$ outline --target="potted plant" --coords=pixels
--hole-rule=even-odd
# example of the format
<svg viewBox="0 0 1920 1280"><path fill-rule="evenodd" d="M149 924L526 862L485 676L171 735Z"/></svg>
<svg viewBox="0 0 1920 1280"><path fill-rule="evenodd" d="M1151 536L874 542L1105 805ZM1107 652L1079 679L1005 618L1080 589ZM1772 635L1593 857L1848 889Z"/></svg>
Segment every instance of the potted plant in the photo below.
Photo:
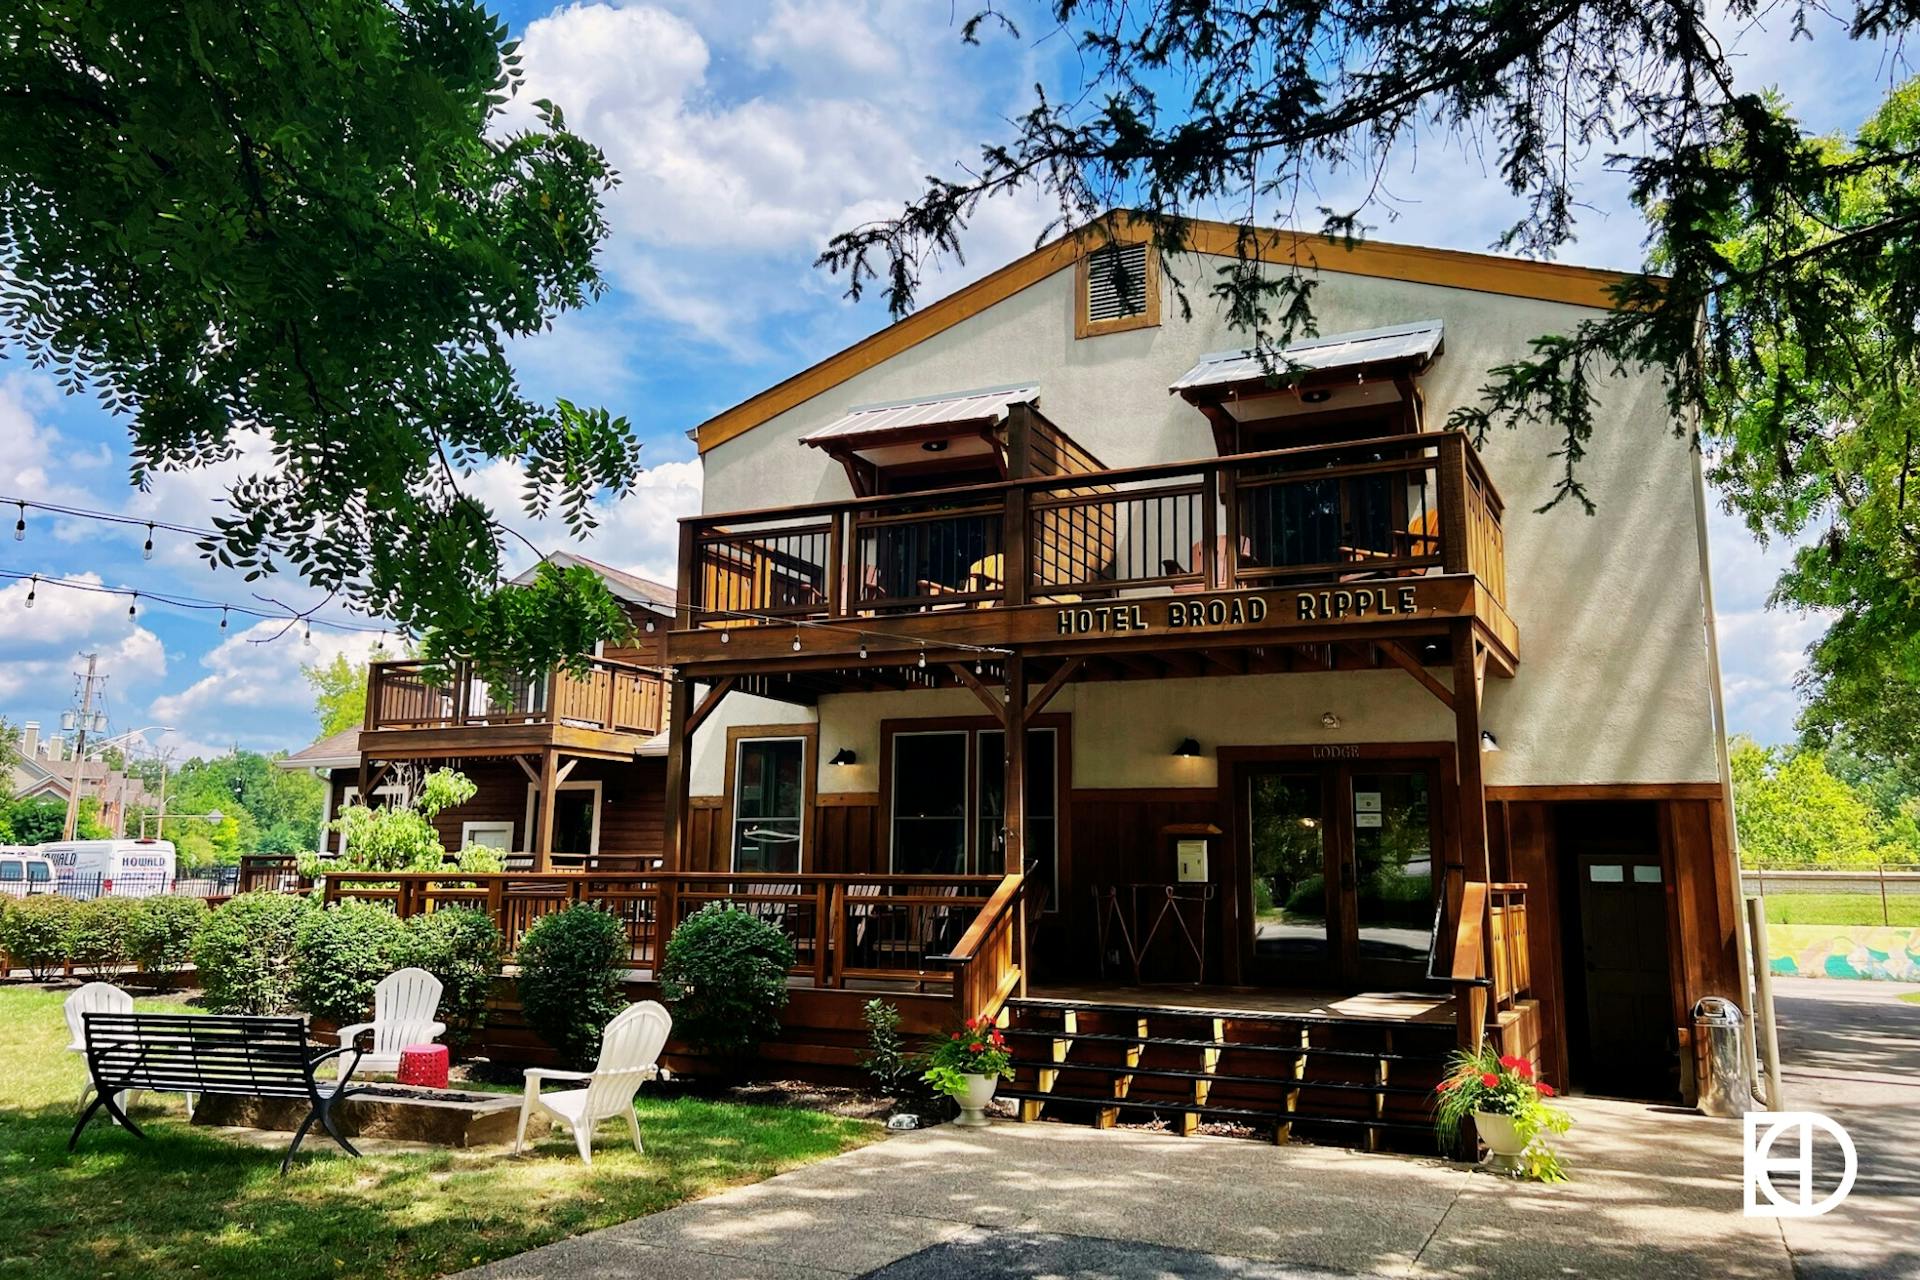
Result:
<svg viewBox="0 0 1920 1280"><path fill-rule="evenodd" d="M983 1109L992 1100L999 1078L1011 1078L1014 1074L1003 1034L985 1017L967 1019L960 1029L930 1042L925 1057L927 1068L921 1078L936 1091L954 1099L962 1109L957 1125L979 1128L988 1124Z"/></svg>
<svg viewBox="0 0 1920 1280"><path fill-rule="evenodd" d="M1450 1147L1458 1144L1465 1122L1470 1116L1480 1139L1488 1144L1491 1165L1512 1175L1548 1182L1564 1181L1567 1176L1557 1156L1544 1139L1547 1134L1564 1134L1571 1127L1571 1116L1547 1103L1555 1091L1537 1076L1533 1063L1524 1058L1500 1055L1490 1043L1473 1052L1455 1052L1450 1073L1436 1088L1435 1125L1442 1142Z"/></svg>

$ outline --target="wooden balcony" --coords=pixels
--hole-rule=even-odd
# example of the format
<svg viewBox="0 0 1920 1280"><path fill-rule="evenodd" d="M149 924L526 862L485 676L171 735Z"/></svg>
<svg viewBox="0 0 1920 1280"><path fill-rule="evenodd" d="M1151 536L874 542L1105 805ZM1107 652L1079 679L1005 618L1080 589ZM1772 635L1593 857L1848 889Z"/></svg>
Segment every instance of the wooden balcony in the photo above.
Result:
<svg viewBox="0 0 1920 1280"><path fill-rule="evenodd" d="M438 675L416 660L371 663L362 745L364 754L423 758L517 751L551 746L630 757L636 743L664 730L668 692L666 681L658 671L595 657L580 674L561 668L503 685L482 680L469 663L460 662Z"/></svg>
<svg viewBox="0 0 1920 1280"><path fill-rule="evenodd" d="M779 657L797 666L877 651L1006 646L1034 655L1070 655L1094 645L1283 644L1423 628L1432 633L1459 619L1473 619L1504 668L1517 658L1517 633L1507 613L1501 498L1467 438L1459 432L1433 432L1070 475L1051 475L943 490L691 518L682 524L680 610L668 647L673 662L702 675Z"/></svg>

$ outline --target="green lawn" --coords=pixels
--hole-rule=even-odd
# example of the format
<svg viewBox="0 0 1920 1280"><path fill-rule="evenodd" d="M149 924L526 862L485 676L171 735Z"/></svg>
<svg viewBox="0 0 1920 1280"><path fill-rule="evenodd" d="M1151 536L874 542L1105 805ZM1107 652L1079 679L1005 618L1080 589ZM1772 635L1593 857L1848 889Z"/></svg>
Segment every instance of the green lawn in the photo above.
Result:
<svg viewBox="0 0 1920 1280"><path fill-rule="evenodd" d="M1769 893L1765 897L1767 921L1776 924L1858 925L1878 926L1883 923L1881 898L1877 893ZM1888 914L1885 922L1897 927L1920 927L1920 895L1895 895L1887 898Z"/></svg>
<svg viewBox="0 0 1920 1280"><path fill-rule="evenodd" d="M1914 1004L1920 1004L1920 992L1910 992L1899 995L1898 999L1903 1002Z"/></svg>
<svg viewBox="0 0 1920 1280"><path fill-rule="evenodd" d="M311 1135L289 1176L277 1176L281 1150L243 1145L188 1125L178 1098L149 1099L133 1112L151 1138L143 1143L98 1116L71 1157L65 1148L84 1071L78 1056L67 1053L61 993L0 987L0 1277L76 1278L435 1276L654 1211L732 1184L748 1182L864 1144L882 1133L877 1125L805 1111L679 1099L638 1103L647 1155L635 1156L620 1125L606 1125L591 1170L583 1167L562 1129L517 1160L501 1151L383 1154L355 1160ZM177 1008L177 1001L147 1000L142 1008Z"/></svg>

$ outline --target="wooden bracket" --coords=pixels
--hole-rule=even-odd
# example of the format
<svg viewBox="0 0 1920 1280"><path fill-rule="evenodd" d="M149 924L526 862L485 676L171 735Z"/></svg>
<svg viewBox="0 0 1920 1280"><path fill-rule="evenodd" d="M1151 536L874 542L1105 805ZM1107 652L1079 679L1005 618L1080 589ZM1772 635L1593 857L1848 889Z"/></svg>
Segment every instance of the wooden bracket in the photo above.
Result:
<svg viewBox="0 0 1920 1280"><path fill-rule="evenodd" d="M1077 674L1084 664L1084 658L1068 658L1042 686L1038 692L1028 700L1023 713L1023 722L1030 724L1065 684Z"/></svg>
<svg viewBox="0 0 1920 1280"><path fill-rule="evenodd" d="M1397 641L1383 640L1375 643L1380 652L1395 664L1403 669L1431 693L1451 712L1455 707L1455 693L1430 672Z"/></svg>
<svg viewBox="0 0 1920 1280"><path fill-rule="evenodd" d="M1007 723L1010 712L1006 703L977 677L964 662L948 663L949 668L964 686L968 687L1004 727Z"/></svg>
<svg viewBox="0 0 1920 1280"><path fill-rule="evenodd" d="M703 722L716 710L721 702L735 686L736 678L728 675L716 681L699 703L689 714L686 721L684 732L689 739Z"/></svg>

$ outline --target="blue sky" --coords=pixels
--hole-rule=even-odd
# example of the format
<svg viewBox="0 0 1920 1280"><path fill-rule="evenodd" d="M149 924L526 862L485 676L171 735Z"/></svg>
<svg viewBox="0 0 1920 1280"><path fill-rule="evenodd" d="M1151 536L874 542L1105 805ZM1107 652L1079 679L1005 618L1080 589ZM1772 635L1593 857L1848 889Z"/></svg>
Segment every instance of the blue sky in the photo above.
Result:
<svg viewBox="0 0 1920 1280"><path fill-rule="evenodd" d="M1079 66L1070 44L1025 0L1022 37L966 49L949 17L972 9L908 0L658 0L630 5L511 3L501 9L523 41L529 97L552 96L575 127L604 147L625 179L610 201L609 297L516 349L516 362L531 393L601 404L635 422L649 469L634 497L604 508L602 533L580 550L614 564L670 581L674 519L698 506L698 472L688 427L887 323L877 300L855 305L811 262L832 232L899 207L929 173L950 174L1025 105L1033 83L1072 90ZM145 604L129 619L126 599L42 587L30 612L18 584L0 586L0 716L52 725L71 700L78 653L100 652L114 731L168 724L175 732L149 736L183 756L230 748L293 749L312 737L311 701L299 668L341 652L359 657L373 637L259 627ZM248 469L248 457L212 472L165 476L146 494L128 488L125 425L85 398L68 398L20 362L0 363L0 493L199 526L207 521L225 484ZM1794 674L1821 621L1764 610L1781 552L1760 550L1730 519L1715 516L1713 544L1731 727L1771 741L1792 736ZM0 568L243 603L261 593L304 604L297 583L247 584L200 564L185 536L158 534L152 561L141 558L145 531L30 515L26 541L0 538ZM1779 86L1816 129L1842 129L1858 121L1902 67L1876 48L1850 45L1836 27L1790 43L1784 16L1737 32L1731 42L1744 83ZM1389 203L1371 218L1380 239L1482 251L1514 211L1473 149L1427 141L1384 181ZM1591 265L1635 267L1642 228L1596 156L1587 168L1579 242L1562 257ZM1031 249L1047 215L1034 201L987 205L967 245L967 261L943 266L929 298ZM481 474L474 487L509 511L519 480L503 465ZM522 525L539 546L566 545L558 530ZM1327 174L1321 189L1332 197L1355 188L1351 177Z"/></svg>

